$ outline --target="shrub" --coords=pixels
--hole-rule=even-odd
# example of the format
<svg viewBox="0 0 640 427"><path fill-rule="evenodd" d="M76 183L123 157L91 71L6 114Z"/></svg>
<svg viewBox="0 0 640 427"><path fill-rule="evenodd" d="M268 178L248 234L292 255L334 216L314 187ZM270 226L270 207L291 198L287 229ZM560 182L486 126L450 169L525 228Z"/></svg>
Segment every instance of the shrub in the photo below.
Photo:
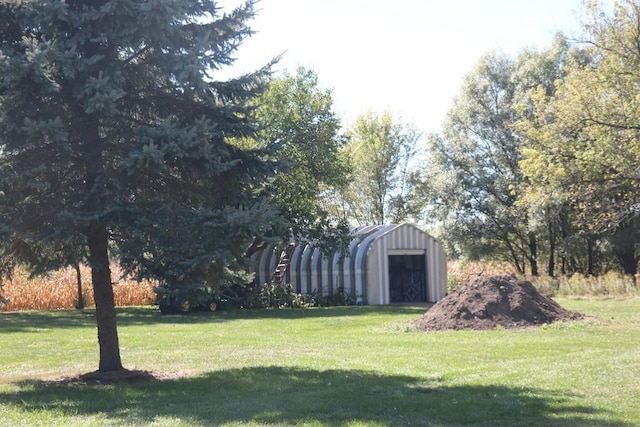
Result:
<svg viewBox="0 0 640 427"><path fill-rule="evenodd" d="M302 308L314 305L310 296L300 294L295 292L293 284L280 285L280 284L269 283L264 285L259 292L259 301L261 306L265 308L273 308L277 309L286 308Z"/></svg>
<svg viewBox="0 0 640 427"><path fill-rule="evenodd" d="M320 295L314 291L311 295L296 293L293 284L280 285L278 284L265 284L258 292L258 299L260 302L260 307L267 308L296 308L319 307L356 305L356 299L348 293L342 287L325 295Z"/></svg>
<svg viewBox="0 0 640 427"><path fill-rule="evenodd" d="M323 307L330 306L350 306L356 304L356 299L351 295L345 291L344 287L340 287L335 291L331 291L328 295L324 296L318 296L314 294L313 297L314 305Z"/></svg>

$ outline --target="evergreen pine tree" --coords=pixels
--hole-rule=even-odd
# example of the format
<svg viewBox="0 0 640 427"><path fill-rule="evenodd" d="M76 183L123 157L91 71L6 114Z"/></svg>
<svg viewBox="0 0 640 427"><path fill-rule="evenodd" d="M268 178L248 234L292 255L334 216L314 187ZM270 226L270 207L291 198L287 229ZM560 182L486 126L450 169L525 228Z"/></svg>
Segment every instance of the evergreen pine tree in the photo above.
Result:
<svg viewBox="0 0 640 427"><path fill-rule="evenodd" d="M56 253L64 252L65 262L89 261L95 300L100 352L99 371L123 370L119 349L110 265L113 256L130 271L185 287L204 280L213 273L232 275L242 270L242 252L253 239L268 231L273 219L258 190L271 169L258 152L241 149L228 141L252 135L255 130L249 103L261 90L270 74L270 67L227 81L216 80L217 71L233 62L233 55L242 40L252 33L246 23L255 15L253 0L223 15L213 0L67 0L35 1L0 2L0 226L7 252L40 271L56 267Z"/></svg>

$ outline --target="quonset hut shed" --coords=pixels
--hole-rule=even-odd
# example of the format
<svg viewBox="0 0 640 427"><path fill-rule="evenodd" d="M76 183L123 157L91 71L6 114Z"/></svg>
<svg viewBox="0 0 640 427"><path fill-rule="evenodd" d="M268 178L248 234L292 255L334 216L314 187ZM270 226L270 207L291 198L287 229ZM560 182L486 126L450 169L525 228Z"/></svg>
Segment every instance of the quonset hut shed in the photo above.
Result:
<svg viewBox="0 0 640 427"><path fill-rule="evenodd" d="M284 282L294 284L297 292L304 294L316 293L326 295L342 290L364 304L381 305L398 302L437 302L445 296L447 280L446 257L441 244L426 232L411 224L391 224L362 227L351 231L352 238L347 253L338 252L328 255L323 254L317 243L304 241L296 242L290 255ZM256 283L261 284L270 282L284 249L268 246L252 256L256 266Z"/></svg>

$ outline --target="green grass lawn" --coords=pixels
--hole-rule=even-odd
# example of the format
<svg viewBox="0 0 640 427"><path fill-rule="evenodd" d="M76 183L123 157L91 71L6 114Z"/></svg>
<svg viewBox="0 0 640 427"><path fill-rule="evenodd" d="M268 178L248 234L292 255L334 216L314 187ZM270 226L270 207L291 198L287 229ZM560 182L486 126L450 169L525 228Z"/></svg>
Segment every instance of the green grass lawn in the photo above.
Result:
<svg viewBox="0 0 640 427"><path fill-rule="evenodd" d="M163 316L151 308L119 309L119 327L122 356L127 368L165 373L169 379L151 382L94 386L67 385L48 381L97 369L97 340L92 311L0 313L0 425L150 426L198 425L423 426L627 426L640 425L640 300L557 300L565 307L601 318L600 322L558 324L535 329L425 333L413 331L408 322L420 316L427 308L414 306L317 308L300 310L197 313L186 316Z"/></svg>

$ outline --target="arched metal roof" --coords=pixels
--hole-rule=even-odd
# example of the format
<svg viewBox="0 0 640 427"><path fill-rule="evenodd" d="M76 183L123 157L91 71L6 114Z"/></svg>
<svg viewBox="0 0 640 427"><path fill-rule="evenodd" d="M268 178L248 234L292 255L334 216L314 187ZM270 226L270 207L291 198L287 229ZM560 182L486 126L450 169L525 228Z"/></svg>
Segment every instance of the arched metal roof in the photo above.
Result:
<svg viewBox="0 0 640 427"><path fill-rule="evenodd" d="M427 233L412 224L389 224L356 228L351 231L352 238L346 252L335 252L327 255L323 254L317 242L309 241L298 241L291 255L286 281L295 284L297 291L304 294L316 293L328 295L334 292L342 291L369 304L388 304L390 300L389 255L424 255L426 282L426 293L429 302L436 302L446 295L446 256L439 242ZM269 246L253 255L256 267L256 283L263 284L269 281L279 261L283 249Z"/></svg>

